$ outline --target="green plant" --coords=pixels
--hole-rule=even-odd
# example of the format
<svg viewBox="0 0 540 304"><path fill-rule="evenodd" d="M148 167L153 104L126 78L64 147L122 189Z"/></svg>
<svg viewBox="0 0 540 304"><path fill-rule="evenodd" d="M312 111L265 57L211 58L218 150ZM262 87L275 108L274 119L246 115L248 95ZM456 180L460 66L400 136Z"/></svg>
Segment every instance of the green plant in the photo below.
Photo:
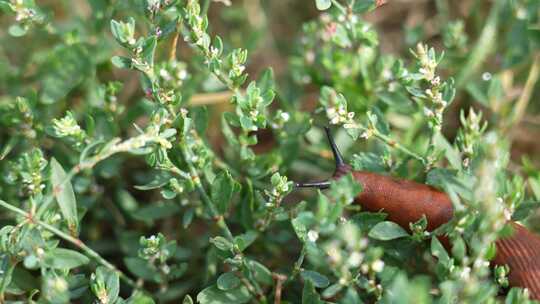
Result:
<svg viewBox="0 0 540 304"><path fill-rule="evenodd" d="M428 26L412 26L399 33L402 39L392 54L384 50L386 24L367 20L392 11L393 1L357 0L300 1L297 11L278 1L156 0L35 2L31 0L0 0L1 22L8 31L0 36L0 223L0 303L93 303L249 303L353 303L378 301L385 303L530 303L526 289L508 288L508 267L488 268L494 253L493 241L509 232L504 222L511 218L539 232L540 161L533 152L520 160L511 148L519 147L519 132L528 120L538 125L538 99L540 4L535 0L454 1L438 0L425 9L433 13ZM411 233L385 219L385 213L368 213L351 203L361 189L349 175L333 182L328 192L294 191L292 180L319 180L331 175L332 165L321 126L332 125L352 167L427 183L446 191L452 198L456 212L454 219L437 232L427 232L425 219L411 224ZM281 36L272 14L283 11L300 32ZM434 236L447 233L454 245L448 252ZM277 57L276 72L267 67Z"/></svg>

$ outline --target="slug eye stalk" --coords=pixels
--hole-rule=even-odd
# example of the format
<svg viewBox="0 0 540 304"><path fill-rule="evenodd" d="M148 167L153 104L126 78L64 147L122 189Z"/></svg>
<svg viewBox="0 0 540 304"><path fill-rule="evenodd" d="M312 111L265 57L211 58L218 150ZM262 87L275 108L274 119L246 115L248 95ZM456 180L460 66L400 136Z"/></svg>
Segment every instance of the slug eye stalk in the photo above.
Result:
<svg viewBox="0 0 540 304"><path fill-rule="evenodd" d="M332 135L329 127L324 127L328 142L332 151L335 162L335 169L334 176L335 176L345 171L349 171L349 166L345 163L343 158L336 144ZM311 188L326 189L330 187L330 180L314 182L299 183L295 183L296 188Z"/></svg>

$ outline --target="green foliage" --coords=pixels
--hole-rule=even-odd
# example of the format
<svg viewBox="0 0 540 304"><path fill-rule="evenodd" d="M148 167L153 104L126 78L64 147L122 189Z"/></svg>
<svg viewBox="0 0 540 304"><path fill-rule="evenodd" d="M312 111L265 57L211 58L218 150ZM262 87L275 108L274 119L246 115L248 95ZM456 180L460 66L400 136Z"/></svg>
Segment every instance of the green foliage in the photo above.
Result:
<svg viewBox="0 0 540 304"><path fill-rule="evenodd" d="M489 266L496 253L494 241L513 232L507 222L510 218L537 232L540 201L540 158L521 144L528 125L538 125L538 100L540 4L533 0L458 1L438 0L428 5L379 0L256 1L194 0L64 1L0 0L1 23L7 32L0 39L0 303L98 303L105 304L196 303L532 303L527 290L508 285L512 269L505 265ZM322 180L332 175L333 165L322 127L329 125L352 168L428 184L447 192L455 207L453 220L434 231L427 231L428 219L424 217L404 228L389 220L385 211L365 212L355 198L364 190L351 173L332 180L329 190L313 191L295 189L293 181ZM408 20L406 29L396 28L392 11L400 11L399 19ZM446 248L441 235L451 242Z"/></svg>

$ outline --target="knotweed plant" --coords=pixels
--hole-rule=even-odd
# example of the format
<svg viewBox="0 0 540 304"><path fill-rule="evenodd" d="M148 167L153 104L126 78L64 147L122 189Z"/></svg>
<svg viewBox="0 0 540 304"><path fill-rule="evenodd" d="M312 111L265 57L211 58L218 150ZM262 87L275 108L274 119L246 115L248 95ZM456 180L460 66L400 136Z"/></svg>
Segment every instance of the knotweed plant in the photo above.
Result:
<svg viewBox="0 0 540 304"><path fill-rule="evenodd" d="M533 0L454 1L436 0L428 5L375 0L266 1L182 0L68 1L0 0L0 73L0 303L203 303L532 303L528 290L509 286L508 276L513 270L505 265L490 267L496 252L494 241L511 234L510 219L539 232L540 172L537 154L518 147L527 123L538 125L538 100L540 3ZM387 219L386 211L366 212L354 200L363 190L350 174L333 180L327 191L297 190L293 181L325 179L332 174L331 153L324 140L324 127L330 125L351 167L433 185L451 197L455 212L451 221L432 232L425 217L404 228ZM407 26L390 33L393 10L408 15ZM448 249L438 240L443 234L452 242Z"/></svg>

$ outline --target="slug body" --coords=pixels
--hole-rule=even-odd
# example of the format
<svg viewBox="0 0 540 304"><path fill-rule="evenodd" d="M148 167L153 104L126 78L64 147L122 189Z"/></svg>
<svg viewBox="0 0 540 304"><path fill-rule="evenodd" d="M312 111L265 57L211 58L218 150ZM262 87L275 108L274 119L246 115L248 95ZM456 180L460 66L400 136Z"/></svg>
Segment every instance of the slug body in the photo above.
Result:
<svg viewBox="0 0 540 304"><path fill-rule="evenodd" d="M424 214L428 221L428 231L433 230L450 220L453 214L453 207L451 201L447 195L430 186L405 180L397 180L390 177L363 171L352 171L354 177L363 187L363 191L355 198L355 203L361 204L362 208L368 211L377 212L382 211L388 214L388 219L409 230L409 223L413 223L421 219Z"/></svg>
<svg viewBox="0 0 540 304"><path fill-rule="evenodd" d="M338 178L350 172L357 181L363 186L363 190L355 199L355 203L361 205L364 210L375 212L381 211L388 214L388 219L409 230L409 224L417 221L425 215L428 222L427 230L432 231L450 220L453 215L453 205L447 194L427 185L405 180L398 180L391 177L364 171L353 171L349 165L345 164L332 138L328 129L326 129L328 137L336 162L336 169L333 178ZM511 236L499 239L496 243L497 252L492 265L507 265L511 268L508 277L510 286L528 288L532 299L540 300L540 236L532 233L519 224L512 222L514 232ZM297 184L297 187L315 187L323 189L329 187L330 181ZM443 235L442 240L448 246L448 240Z"/></svg>

